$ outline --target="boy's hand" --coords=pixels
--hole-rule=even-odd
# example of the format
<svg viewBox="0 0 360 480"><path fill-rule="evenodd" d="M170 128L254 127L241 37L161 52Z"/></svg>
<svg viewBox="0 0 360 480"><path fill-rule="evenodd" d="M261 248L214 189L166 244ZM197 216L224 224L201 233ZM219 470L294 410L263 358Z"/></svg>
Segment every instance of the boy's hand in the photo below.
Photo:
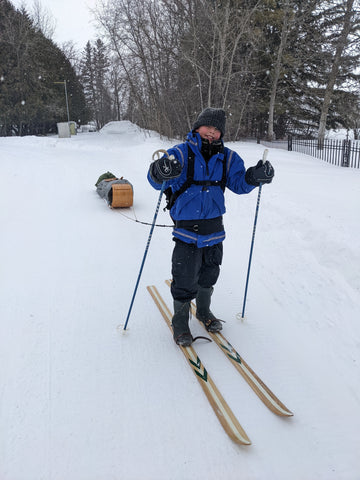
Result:
<svg viewBox="0 0 360 480"><path fill-rule="evenodd" d="M172 155L169 157L165 156L153 162L150 166L150 174L153 180L157 183L161 183L171 179L176 178L181 175L182 170L182 166L180 162Z"/></svg>
<svg viewBox="0 0 360 480"><path fill-rule="evenodd" d="M274 176L274 169L269 161L264 162L261 160L256 164L258 165L248 168L245 175L245 179L247 183L251 185L258 186L262 183L271 183Z"/></svg>

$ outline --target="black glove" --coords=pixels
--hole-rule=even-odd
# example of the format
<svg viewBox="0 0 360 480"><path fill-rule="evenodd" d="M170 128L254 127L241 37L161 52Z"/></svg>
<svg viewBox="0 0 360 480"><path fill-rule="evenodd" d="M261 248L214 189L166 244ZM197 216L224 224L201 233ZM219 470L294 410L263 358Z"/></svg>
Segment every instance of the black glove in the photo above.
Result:
<svg viewBox="0 0 360 480"><path fill-rule="evenodd" d="M247 183L251 185L258 186L262 183L271 183L274 176L274 169L269 161L264 162L261 160L256 164L258 165L248 168L245 175L245 179Z"/></svg>
<svg viewBox="0 0 360 480"><path fill-rule="evenodd" d="M171 154L170 158L165 156L153 162L150 166L150 175L153 180L157 183L161 183L163 182L180 176L182 170L182 166L179 160L178 160Z"/></svg>

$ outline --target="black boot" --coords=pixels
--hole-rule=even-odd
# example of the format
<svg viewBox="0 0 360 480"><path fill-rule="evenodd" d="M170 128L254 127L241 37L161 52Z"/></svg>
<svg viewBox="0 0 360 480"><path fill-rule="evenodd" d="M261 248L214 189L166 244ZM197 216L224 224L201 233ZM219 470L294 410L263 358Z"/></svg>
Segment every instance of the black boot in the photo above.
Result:
<svg viewBox="0 0 360 480"><path fill-rule="evenodd" d="M199 320L204 323L204 324L208 332L214 333L218 332L222 329L222 325L220 320L216 318L210 310L211 296L213 292L213 287L207 288L199 287L196 299L196 304L197 308L196 315Z"/></svg>
<svg viewBox="0 0 360 480"><path fill-rule="evenodd" d="M193 340L189 327L190 302L181 302L177 300L174 300L174 315L172 319L173 336L176 343L181 346L186 347L190 346Z"/></svg>

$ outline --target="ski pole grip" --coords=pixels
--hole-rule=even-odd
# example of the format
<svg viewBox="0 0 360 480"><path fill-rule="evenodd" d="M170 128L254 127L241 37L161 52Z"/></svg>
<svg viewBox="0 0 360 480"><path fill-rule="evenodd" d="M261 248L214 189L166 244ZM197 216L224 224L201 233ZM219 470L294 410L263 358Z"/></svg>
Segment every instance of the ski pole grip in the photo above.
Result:
<svg viewBox="0 0 360 480"><path fill-rule="evenodd" d="M265 149L263 153L262 161L262 165L263 164L266 162L268 154L268 149Z"/></svg>

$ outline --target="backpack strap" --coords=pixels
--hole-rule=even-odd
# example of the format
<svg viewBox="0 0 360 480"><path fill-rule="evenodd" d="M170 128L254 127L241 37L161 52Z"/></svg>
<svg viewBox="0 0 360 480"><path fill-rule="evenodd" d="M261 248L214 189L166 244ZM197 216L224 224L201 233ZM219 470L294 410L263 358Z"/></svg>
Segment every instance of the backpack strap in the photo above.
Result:
<svg viewBox="0 0 360 480"><path fill-rule="evenodd" d="M194 172L195 154L188 144L188 152L187 175L187 179L177 191L173 192L172 191L171 187L167 188L164 193L166 197L167 203L165 209L171 210L171 209L178 197L188 189L193 184L197 185L208 186L220 186L223 192L225 190L227 178L226 177L227 170L226 165L227 161L226 156L226 151L224 151L223 167L222 180L210 181L204 180L200 181L198 180L194 180Z"/></svg>

